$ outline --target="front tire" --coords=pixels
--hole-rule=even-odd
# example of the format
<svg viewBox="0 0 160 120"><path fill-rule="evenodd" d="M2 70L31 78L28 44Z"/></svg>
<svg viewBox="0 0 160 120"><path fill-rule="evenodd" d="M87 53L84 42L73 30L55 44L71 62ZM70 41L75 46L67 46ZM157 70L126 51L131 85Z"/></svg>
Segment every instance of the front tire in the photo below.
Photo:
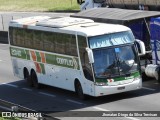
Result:
<svg viewBox="0 0 160 120"><path fill-rule="evenodd" d="M80 99L85 100L86 98L85 93L84 95L82 87L79 81L76 81L75 85L75 89L77 94Z"/></svg>
<svg viewBox="0 0 160 120"><path fill-rule="evenodd" d="M41 88L40 87L40 84L38 83L38 79L36 74L35 71L32 71L31 75L31 79L33 82L33 86L37 89Z"/></svg>

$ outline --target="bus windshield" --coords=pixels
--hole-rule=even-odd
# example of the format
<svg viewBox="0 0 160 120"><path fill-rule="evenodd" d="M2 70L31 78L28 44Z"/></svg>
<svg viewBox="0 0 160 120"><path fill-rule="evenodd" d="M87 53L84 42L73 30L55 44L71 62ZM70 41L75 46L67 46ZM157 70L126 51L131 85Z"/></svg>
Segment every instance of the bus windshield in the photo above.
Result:
<svg viewBox="0 0 160 120"><path fill-rule="evenodd" d="M95 60L93 65L95 74L95 77L100 78L107 78L114 77L122 75L127 75L132 73L138 71L138 59L136 55L135 50L133 45L130 45L126 46L122 46L114 48L109 48L97 49L93 49L94 60Z"/></svg>
<svg viewBox="0 0 160 120"><path fill-rule="evenodd" d="M96 77L111 77L123 75L127 75L138 70L138 59L134 46L134 37L131 31L125 31L123 32L115 33L104 35L92 37L89 38L89 44L91 49L93 50L94 60L95 61L93 65Z"/></svg>

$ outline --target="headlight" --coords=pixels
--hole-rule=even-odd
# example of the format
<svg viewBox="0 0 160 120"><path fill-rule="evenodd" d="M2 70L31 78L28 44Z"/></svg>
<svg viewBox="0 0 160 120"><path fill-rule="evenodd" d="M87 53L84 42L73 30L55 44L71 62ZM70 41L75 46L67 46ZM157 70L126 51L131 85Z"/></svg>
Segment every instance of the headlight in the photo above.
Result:
<svg viewBox="0 0 160 120"><path fill-rule="evenodd" d="M104 86L109 85L107 83L103 82L95 82L95 85L100 86Z"/></svg>

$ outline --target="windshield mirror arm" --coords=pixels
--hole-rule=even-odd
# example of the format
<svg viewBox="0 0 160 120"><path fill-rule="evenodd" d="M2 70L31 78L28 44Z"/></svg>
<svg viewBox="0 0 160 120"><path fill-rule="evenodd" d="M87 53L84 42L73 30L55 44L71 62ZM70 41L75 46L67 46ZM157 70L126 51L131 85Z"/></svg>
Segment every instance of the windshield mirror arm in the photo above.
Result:
<svg viewBox="0 0 160 120"><path fill-rule="evenodd" d="M89 63L93 64L91 63L95 63L94 62L93 52L92 49L91 49L87 47L86 50L88 54L89 62Z"/></svg>

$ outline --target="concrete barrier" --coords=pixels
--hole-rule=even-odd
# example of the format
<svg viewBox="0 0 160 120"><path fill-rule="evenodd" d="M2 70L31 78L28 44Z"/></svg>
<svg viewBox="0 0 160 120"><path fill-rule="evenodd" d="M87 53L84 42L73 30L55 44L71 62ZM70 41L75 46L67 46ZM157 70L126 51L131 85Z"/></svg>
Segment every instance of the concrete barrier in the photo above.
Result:
<svg viewBox="0 0 160 120"><path fill-rule="evenodd" d="M8 32L6 31L0 31L0 43L4 43L8 44Z"/></svg>

